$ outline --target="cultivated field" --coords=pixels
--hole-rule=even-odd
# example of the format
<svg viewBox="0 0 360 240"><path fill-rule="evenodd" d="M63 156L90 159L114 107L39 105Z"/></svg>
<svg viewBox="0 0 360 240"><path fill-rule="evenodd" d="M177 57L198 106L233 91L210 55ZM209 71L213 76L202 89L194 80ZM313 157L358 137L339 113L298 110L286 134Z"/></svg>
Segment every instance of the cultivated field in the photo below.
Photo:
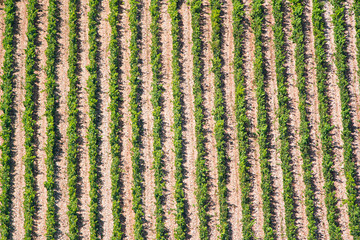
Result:
<svg viewBox="0 0 360 240"><path fill-rule="evenodd" d="M174 239L178 240L191 239L303 239L360 240L360 0L83 0L2 0L0 6L0 86L0 152L0 239L92 239Z"/></svg>

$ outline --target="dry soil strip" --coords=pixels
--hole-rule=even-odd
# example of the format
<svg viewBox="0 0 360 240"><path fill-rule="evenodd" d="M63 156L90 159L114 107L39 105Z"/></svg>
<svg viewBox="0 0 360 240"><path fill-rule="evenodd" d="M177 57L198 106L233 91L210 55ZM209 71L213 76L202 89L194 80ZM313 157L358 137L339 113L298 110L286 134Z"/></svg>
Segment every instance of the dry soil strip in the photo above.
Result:
<svg viewBox="0 0 360 240"><path fill-rule="evenodd" d="M45 114L46 93L45 91L46 87L45 85L47 78L45 70L46 64L46 57L45 52L47 45L45 38L47 34L47 18L48 0L40 0L38 3L38 34L39 34L38 38L39 44L37 47L38 65L39 69L36 71L38 76L38 100L36 109L37 121L35 127L36 138L38 142L35 150L36 160L36 172L35 176L37 207L37 211L35 215L35 219L34 226L35 230L34 232L37 239L46 239L46 222L47 200L47 191L44 185L46 181L46 166L45 161L46 157L45 148L47 139L46 134L47 121Z"/></svg>
<svg viewBox="0 0 360 240"><path fill-rule="evenodd" d="M250 25L251 21L251 0L245 0L244 3L245 14L244 29L244 39L247 39L244 42L244 71L246 86L246 99L248 107L248 116L250 124L249 133L250 131L249 144L251 150L249 154L250 172L252 175L252 189L251 193L254 223L253 227L256 239L264 239L263 222L264 222L262 205L261 173L260 162L258 161L259 157L259 145L256 140L257 126L257 111L256 88L254 78L254 71L253 66L255 46L254 34Z"/></svg>
<svg viewBox="0 0 360 240"><path fill-rule="evenodd" d="M319 220L318 229L319 236L323 239L329 239L328 228L328 223L326 217L325 195L324 184L324 180L322 168L322 156L320 134L319 130L320 118L318 110L319 106L316 79L315 49L314 44L314 37L312 21L312 10L313 8L311 0L304 1L305 5L304 11L305 33L306 64L307 68L308 98L308 113L310 125L310 135L312 143L311 148L313 152L312 159L313 157L313 166L314 178L313 178L315 189L315 193L316 215Z"/></svg>
<svg viewBox="0 0 360 240"><path fill-rule="evenodd" d="M132 146L131 139L132 134L130 116L130 84L129 80L130 76L130 50L129 48L130 38L129 19L128 12L130 8L129 1L124 1L121 7L120 15L120 36L121 58L121 68L120 79L121 85L120 87L123 98L122 110L123 118L123 133L120 140L124 146L121 155L121 162L123 170L122 180L123 182L123 210L125 230L125 239L134 239L133 230L135 214L132 209L132 194L131 190L132 186L132 172L131 149Z"/></svg>
<svg viewBox="0 0 360 240"><path fill-rule="evenodd" d="M25 185L24 175L25 173L25 167L23 161L23 157L25 154L25 149L24 145L25 141L25 134L23 126L22 119L24 108L23 102L25 98L24 82L25 80L25 51L27 43L26 31L27 27L27 22L26 1L16 1L16 7L17 27L15 36L16 40L15 51L15 63L16 67L15 76L14 99L14 106L16 118L14 128L14 161L15 163L13 177L14 182L13 205L12 204L13 212L13 222L14 230L12 235L13 239L23 239L25 234L24 225L23 196L23 192Z"/></svg>
<svg viewBox="0 0 360 240"><path fill-rule="evenodd" d="M234 47L233 30L232 19L233 5L231 0L224 0L222 5L223 17L223 33L222 54L224 63L223 68L224 80L223 78L224 88L224 95L226 115L226 124L225 128L227 140L227 150L229 162L228 163L228 172L229 170L228 179L229 180L228 187L228 199L230 216L229 221L231 225L232 235L232 239L241 239L242 237L241 233L242 225L241 218L242 220L241 195L239 169L239 154L237 140L237 126L235 112L235 94L236 88L235 88L233 63L234 61Z"/></svg>
<svg viewBox="0 0 360 240"><path fill-rule="evenodd" d="M299 96L297 85L297 80L295 70L295 44L291 38L292 31L291 18L292 14L289 1L286 1L284 5L284 24L285 42L287 49L287 60L285 64L287 69L288 91L290 115L289 128L290 151L292 158L292 168L294 179L294 189L295 211L296 221L295 223L298 228L298 235L299 239L304 239L308 236L307 219L305 205L305 194L304 196L305 186L302 174L302 166L303 162L301 156L299 145L300 135L299 137L300 121L300 114L298 106Z"/></svg>
<svg viewBox="0 0 360 240"><path fill-rule="evenodd" d="M265 14L265 22L266 27L264 27L264 59L266 70L266 78L267 84L266 88L268 104L268 113L270 126L269 133L270 148L269 150L271 158L270 157L271 172L273 183L273 200L275 223L276 236L279 238L285 237L285 210L283 196L283 177L281 165L281 160L279 156L280 143L279 140L279 124L276 112L278 108L276 75L275 70L275 52L274 39L272 27L275 24L272 12L272 0L264 0Z"/></svg>
<svg viewBox="0 0 360 240"><path fill-rule="evenodd" d="M110 127L109 125L111 121L109 107L110 102L109 89L110 68L109 65L109 43L111 30L108 18L110 12L109 3L108 1L100 1L100 5L99 12L100 10L99 29L99 73L99 103L100 117L99 126L101 139L100 146L100 156L101 158L99 167L100 177L100 211L102 231L104 239L110 239L112 235L113 227L112 205L111 190L111 165L112 161L109 138L110 134Z"/></svg>
<svg viewBox="0 0 360 240"><path fill-rule="evenodd" d="M193 88L192 74L193 68L193 60L191 48L192 48L192 38L191 17L190 6L183 0L179 11L183 25L182 29L183 35L182 37L183 41L183 47L180 61L183 67L184 82L180 83L183 90L184 112L184 124L183 128L184 144L184 177L185 195L188 205L188 213L189 238L194 239L199 239L199 233L198 228L200 224L198 217L196 195L195 197L196 187L195 162L197 154L196 149L195 124L194 109L194 98L192 90Z"/></svg>
<svg viewBox="0 0 360 240"><path fill-rule="evenodd" d="M155 229L155 202L154 191L155 187L153 163L153 119L152 112L153 110L151 101L152 81L152 73L150 61L151 49L150 50L151 42L151 37L150 28L151 18L149 9L150 5L150 0L142 0L140 23L141 33L141 46L140 56L141 62L140 66L141 76L141 86L142 90L141 103L143 127L142 138L142 147L141 152L144 169L143 173L144 179L144 203L145 223L144 225L147 239L155 239L156 234Z"/></svg>
<svg viewBox="0 0 360 240"><path fill-rule="evenodd" d="M89 74L85 67L89 65L88 52L89 54L88 32L88 14L89 10L88 1L82 0L79 3L79 42L78 46L80 47L78 64L79 68L79 89L78 93L79 105L79 137L80 141L79 148L79 195L79 199L80 233L82 239L90 239L90 203L89 190L90 192L89 173L90 169L88 151L88 142L86 138L87 132L87 128L89 124L89 119L88 115L89 111L86 88Z"/></svg>
<svg viewBox="0 0 360 240"><path fill-rule="evenodd" d="M330 105L330 114L332 117L331 121L334 128L332 132L333 136L333 151L335 156L334 161L334 166L335 180L334 182L336 190L336 196L338 200L338 207L340 212L339 217L339 221L343 236L344 239L351 239L349 225L349 218L347 212L347 207L344 201L347 199L346 188L346 179L344 174L343 151L342 147L343 143L341 136L342 128L341 109L340 90L337 84L338 80L336 75L335 56L336 51L335 49L334 34L331 14L333 14L331 3L326 0L324 7L325 11L324 15L325 25L325 34L328 44L327 54L329 66L328 71L329 76L328 83L328 93Z"/></svg>
<svg viewBox="0 0 360 240"><path fill-rule="evenodd" d="M4 74L3 73L2 67L3 65L5 50L3 46L4 33L5 29L5 15L4 6L2 3L0 10L0 75ZM0 96L2 95L2 91L0 89Z"/></svg>
<svg viewBox="0 0 360 240"><path fill-rule="evenodd" d="M59 136L58 145L58 149L56 161L56 169L55 173L56 175L55 179L57 187L57 192L56 204L58 211L59 224L58 233L58 239L65 239L69 231L69 225L67 213L67 207L69 203L67 175L67 161L66 157L68 141L66 134L66 131L68 127L67 115L67 97L69 90L69 81L67 77L68 63L69 29L69 23L68 25L69 15L67 10L69 7L69 0L61 0L58 4L60 10L59 15L59 39L58 37L59 45L59 58L57 73L58 71L57 87L58 103L58 107L55 120L58 125L57 126Z"/></svg>
<svg viewBox="0 0 360 240"><path fill-rule="evenodd" d="M175 189L175 159L174 144L173 140L174 132L171 130L174 123L173 106L172 81L172 52L171 19L168 10L169 2L165 0L160 1L161 7L160 6L161 15L160 24L161 28L162 58L162 80L164 89L163 96L163 134L164 168L165 173L164 177L165 183L165 203L164 207L165 217L165 226L168 230L170 239L174 239L174 231L176 227L175 222L176 205L174 193Z"/></svg>

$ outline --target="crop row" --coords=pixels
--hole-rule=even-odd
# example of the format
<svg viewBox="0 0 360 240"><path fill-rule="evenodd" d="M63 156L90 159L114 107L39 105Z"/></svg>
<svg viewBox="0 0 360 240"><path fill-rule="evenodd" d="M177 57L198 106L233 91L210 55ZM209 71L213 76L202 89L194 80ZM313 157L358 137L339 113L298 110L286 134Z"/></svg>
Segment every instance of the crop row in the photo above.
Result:
<svg viewBox="0 0 360 240"><path fill-rule="evenodd" d="M284 24L284 4L283 0L273 0L272 4L273 8L273 14L275 21L273 28L274 33L275 55L277 89L278 93L277 95L279 108L278 109L279 132L280 146L280 159L282 163L281 165L283 174L283 193L285 212L285 216L286 234L288 239L293 239L297 238L297 228L295 224L295 212L294 189L293 185L294 181L294 177L292 172L290 147L289 130L288 126L290 117L288 92L287 88L288 84L287 82L285 62L286 61L285 38L285 34L283 30Z"/></svg>
<svg viewBox="0 0 360 240"><path fill-rule="evenodd" d="M1 149L1 166L0 179L1 183L0 204L0 236L2 240L8 239L10 238L11 224L10 205L11 207L11 183L12 149L12 138L14 130L13 125L12 127L13 120L11 115L13 111L14 91L13 93L14 81L14 68L15 64L14 59L14 48L15 40L14 36L15 18L15 0L6 0L4 9L5 11L5 27L3 45L5 51L2 69L3 71L1 87L2 94L1 99L0 108L2 112L1 117L1 136L2 140Z"/></svg>
<svg viewBox="0 0 360 240"><path fill-rule="evenodd" d="M98 50L99 46L98 39L99 10L100 0L90 0L89 2L90 10L88 14L89 40L89 60L90 62L87 68L89 75L87 82L87 87L89 111L89 125L87 135L89 149L88 150L90 165L89 175L90 189L90 240L100 239L101 235L99 222L100 220L99 205L100 197L98 181L99 181L98 171L99 157L99 151L100 133L98 127L98 90L99 92L98 73L99 69L98 62Z"/></svg>
<svg viewBox="0 0 360 240"><path fill-rule="evenodd" d="M45 150L46 154L46 157L45 161L47 170L45 186L47 190L47 202L46 225L46 235L47 239L55 239L57 220L55 205L55 173L56 135L56 126L55 122L56 106L56 65L57 57L56 57L58 45L57 37L58 33L57 25L58 23L58 9L56 0L50 0L48 8L48 24L46 41L47 39L47 48L45 52L47 60L46 61L46 74L47 78L46 87L46 109L45 114L47 122L47 129L46 133L47 137L47 141Z"/></svg>
<svg viewBox="0 0 360 240"><path fill-rule="evenodd" d="M350 224L350 229L351 233L355 239L360 239L360 207L357 201L357 197L358 193L356 183L356 168L354 158L352 145L354 140L352 135L353 125L350 110L350 98L348 73L347 56L346 50L347 44L346 34L345 36L346 28L344 6L343 7L344 2L341 0L332 0L334 14L332 16L334 26L335 44L336 53L335 56L335 64L337 69L338 85L340 89L341 107L341 112L343 129L342 134L343 144L344 168L346 180L347 200L348 209Z"/></svg>
<svg viewBox="0 0 360 240"><path fill-rule="evenodd" d="M178 0L169 0L169 12L171 20L172 50L172 80L173 102L173 106L174 122L173 126L174 136L175 168L175 186L176 214L175 220L176 218L175 240L185 240L188 227L187 226L185 216L185 197L184 186L183 163L183 134L182 123L183 121L182 94L180 85L181 81L180 48L180 25L179 2Z"/></svg>
<svg viewBox="0 0 360 240"><path fill-rule="evenodd" d="M69 68L67 74L69 81L69 90L67 98L68 112L68 121L67 136L68 140L67 151L67 167L68 181L69 201L67 214L69 218L69 232L68 236L70 240L79 240L79 218L78 214L79 210L77 194L78 174L78 169L79 165L78 160L79 157L78 152L79 143L78 122L78 78L77 74L78 66L78 40L79 36L78 25L78 0L69 0L69 51L68 62Z"/></svg>
<svg viewBox="0 0 360 240"><path fill-rule="evenodd" d="M212 70L215 80L214 79L215 94L214 103L215 107L213 112L215 123L214 133L215 135L217 155L218 183L219 207L219 225L220 239L230 239L229 212L227 198L227 160L225 136L225 103L223 93L223 83L222 64L221 51L222 35L221 4L220 0L211 0L210 3L211 14L212 36L211 42L213 55L212 64Z"/></svg>
<svg viewBox="0 0 360 240"><path fill-rule="evenodd" d="M24 178L25 178L24 201L24 221L25 235L24 239L28 240L32 239L33 235L34 218L36 203L35 178L34 174L35 168L35 108L35 87L37 80L37 76L35 72L36 66L36 42L38 35L37 19L38 9L37 10L38 4L37 0L30 0L27 5L27 18L28 22L27 29L27 47L25 51L26 55L25 64L25 99L24 103L25 111L23 117L23 121L25 133L25 157L24 155L25 173Z"/></svg>
<svg viewBox="0 0 360 240"><path fill-rule="evenodd" d="M302 169L303 167L303 177L305 185L305 200L306 212L308 223L308 228L309 232L307 236L309 240L314 240L318 239L317 230L317 224L318 220L315 214L315 199L312 171L312 162L310 144L310 129L307 111L307 96L306 77L305 54L304 24L303 14L305 8L301 0L291 0L291 6L293 14L292 19L293 33L292 38L296 45L295 48L295 69L297 76L297 85L299 93L299 106L298 106L300 114L300 138L299 145L303 162Z"/></svg>
<svg viewBox="0 0 360 240"><path fill-rule="evenodd" d="M120 138L122 129L121 122L122 116L119 110L121 105L121 95L119 87L120 59L119 32L119 14L121 1L117 0L110 0L109 3L110 8L109 21L111 28L111 33L109 47L110 55L109 59L110 67L110 75L109 84L110 88L109 92L110 98L110 107L109 107L111 116L110 129L110 142L112 162L111 169L111 177L112 183L111 187L112 205L113 220L114 224L113 228L112 239L115 240L122 239L123 235L123 225L121 219L122 212L121 199L121 146Z"/></svg>
<svg viewBox="0 0 360 240"><path fill-rule="evenodd" d="M268 115L266 107L267 99L265 88L265 81L263 47L262 33L264 24L264 13L263 0L254 0L251 13L252 21L252 26L255 37L255 60L254 65L256 89L256 93L258 109L257 115L258 131L258 140L260 148L260 157L259 155L261 170L261 182L263 206L264 223L263 227L265 235L265 239L275 239L275 234L272 223L273 223L272 205L271 203L273 191L272 180L269 161L270 157L269 149L270 145L269 140L269 130Z"/></svg>
<svg viewBox="0 0 360 240"><path fill-rule="evenodd" d="M326 196L325 197L325 203L327 210L327 218L329 225L329 231L330 239L342 239L340 227L338 221L339 216L338 209L336 205L337 201L335 194L334 177L334 172L333 167L334 163L333 146L333 140L331 134L333 127L331 124L331 117L329 113L329 99L327 95L327 83L328 75L325 48L324 17L323 18L324 11L323 2L320 0L313 0L313 11L312 20L314 28L313 28L315 40L315 52L316 74L319 105L320 123L320 134L322 147L323 161L323 172L325 180L324 187Z"/></svg>
<svg viewBox="0 0 360 240"><path fill-rule="evenodd" d="M234 78L236 91L235 94L236 114L237 126L237 132L239 155L239 168L240 178L241 196L242 218L242 238L245 240L250 240L254 239L254 232L252 228L253 224L251 199L250 195L251 191L251 186L250 163L248 159L248 155L250 148L248 134L249 120L246 114L247 106L246 100L245 79L243 69L243 58L244 30L243 26L244 20L244 7L241 0L233 0L233 22L234 56Z"/></svg>
<svg viewBox="0 0 360 240"><path fill-rule="evenodd" d="M162 99L163 87L161 81L161 70L162 66L161 61L162 53L160 47L160 0L151 0L150 5L151 20L150 29L152 35L151 42L151 55L152 77L152 87L151 100L153 108L153 155L154 159L153 166L154 170L155 186L154 192L155 200L155 215L156 221L155 225L156 235L156 239L163 240L167 238L167 234L164 221L164 212L163 205L165 184L164 179L164 164L163 162L164 152L162 148L162 142L163 122L161 114L162 114Z"/></svg>
<svg viewBox="0 0 360 240"><path fill-rule="evenodd" d="M132 154L133 182L132 190L133 202L133 209L135 213L134 235L135 239L144 240L144 230L143 221L144 215L142 203L143 187L143 177L141 171L141 159L140 155L141 135L142 126L141 121L141 109L140 105L141 95L140 97L141 87L140 71L139 67L140 59L139 55L140 51L138 42L140 38L140 28L139 24L140 12L140 3L136 0L130 0L130 7L129 18L131 35L130 44L130 84L131 88L130 95L130 107L132 131Z"/></svg>
<svg viewBox="0 0 360 240"><path fill-rule="evenodd" d="M208 169L206 165L205 152L204 122L203 103L203 91L202 87L203 75L202 60L201 58L203 43L201 39L201 26L202 18L201 20L202 8L202 0L193 0L191 3L191 11L192 39L193 44L192 48L193 60L193 78L194 84L193 89L195 112L195 124L196 146L197 151L196 164L196 178L197 188L196 195L198 212L200 224L199 229L200 235L200 239L209 239L208 230L208 219L209 217L207 211L209 202L208 187Z"/></svg>

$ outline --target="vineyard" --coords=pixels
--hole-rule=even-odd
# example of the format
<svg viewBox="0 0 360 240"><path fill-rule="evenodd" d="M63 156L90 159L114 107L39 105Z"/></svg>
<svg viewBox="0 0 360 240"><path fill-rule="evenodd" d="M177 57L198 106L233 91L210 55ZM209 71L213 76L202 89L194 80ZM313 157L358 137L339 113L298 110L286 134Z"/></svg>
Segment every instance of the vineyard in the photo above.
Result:
<svg viewBox="0 0 360 240"><path fill-rule="evenodd" d="M293 239L360 240L360 1L352 0L98 0L2 0L0 6L0 239L68 239L72 240L169 239L181 240L190 239L213 240Z"/></svg>

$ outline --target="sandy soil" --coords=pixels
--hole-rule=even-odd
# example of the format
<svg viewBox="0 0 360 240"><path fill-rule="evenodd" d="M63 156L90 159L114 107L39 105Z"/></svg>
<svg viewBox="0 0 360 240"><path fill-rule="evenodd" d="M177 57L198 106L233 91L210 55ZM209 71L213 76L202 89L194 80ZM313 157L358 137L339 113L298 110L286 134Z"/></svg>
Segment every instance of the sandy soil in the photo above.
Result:
<svg viewBox="0 0 360 240"><path fill-rule="evenodd" d="M184 144L184 177L185 195L187 202L187 208L189 232L189 238L195 239L199 239L199 231L198 233L199 222L195 192L197 186L194 180L196 171L195 166L196 154L196 146L195 127L194 108L193 83L192 77L193 61L191 52L192 44L192 38L191 17L190 6L185 3L187 2L182 2L179 12L180 12L183 25L182 29L183 35L182 39L183 41L183 46L181 58L181 63L183 67L184 77L184 81L181 85L184 95L183 102L184 100L184 124L183 128Z"/></svg>
<svg viewBox="0 0 360 240"><path fill-rule="evenodd" d="M334 151L335 157L334 162L335 178L336 196L338 200L338 207L340 211L339 220L340 226L343 233L344 239L353 239L350 235L349 224L349 218L347 212L347 208L345 202L347 198L346 191L346 181L344 173L343 152L342 146L343 142L341 136L342 126L341 111L340 90L337 84L338 80L336 76L335 55L334 28L331 17L332 11L332 7L329 2L326 2L325 7L325 13L324 15L326 23L325 36L328 42L329 47L327 51L328 55L329 69L328 94L330 102L330 113L332 117L332 123L335 129L332 131L333 137Z"/></svg>
<svg viewBox="0 0 360 240"><path fill-rule="evenodd" d="M254 223L254 231L256 239L261 239L264 237L263 224L264 220L263 215L261 193L262 195L261 182L261 171L259 159L259 145L256 140L257 126L257 109L256 92L255 94L256 87L254 77L253 63L255 47L254 35L250 25L251 21L251 1L244 1L245 15L245 20L246 24L244 28L244 38L249 40L244 41L244 69L246 88L246 99L248 106L248 116L250 123L250 133L249 140L250 146L249 161L251 166L250 171L252 175L252 179L253 183L251 195L252 199L252 203Z"/></svg>
<svg viewBox="0 0 360 240"><path fill-rule="evenodd" d="M224 96L226 108L227 125L225 130L227 135L227 149L229 160L228 167L229 165L229 175L228 194L230 215L229 222L231 223L232 237L234 239L241 239L242 237L241 233L242 227L241 219L242 215L241 200L241 193L239 175L239 154L237 140L237 134L235 110L235 85L233 72L234 50L232 19L232 14L233 8L232 1L223 1L222 10L224 14L223 21L224 32L223 39L223 56L224 64L223 68L224 78Z"/></svg>
<svg viewBox="0 0 360 240"><path fill-rule="evenodd" d="M100 44L99 53L99 65L100 69L99 80L99 88L100 86L99 95L100 123L99 127L101 136L102 136L100 147L100 152L101 160L99 168L100 170L100 179L101 185L100 192L101 196L100 201L100 210L102 230L102 237L105 239L110 239L112 235L113 225L112 207L111 188L111 165L112 161L109 138L110 134L110 113L109 106L110 102L109 89L109 81L110 73L109 58L110 54L109 49L109 44L111 29L108 19L110 11L108 1L100 1L99 40Z"/></svg>
<svg viewBox="0 0 360 240"><path fill-rule="evenodd" d="M272 27L275 23L272 13L272 1L265 1L265 19L266 27L264 31L264 59L266 70L266 78L267 84L266 88L268 104L268 111L269 121L271 123L269 133L270 149L269 149L271 158L270 161L273 183L273 201L275 220L275 231L278 238L285 238L285 210L283 196L283 179L279 149L280 149L279 130L278 132L279 125L277 115L278 104L277 93L277 86L275 68L275 52L274 39Z"/></svg>
<svg viewBox="0 0 360 240"><path fill-rule="evenodd" d="M175 158L173 138L174 134L172 128L174 122L173 111L172 78L172 54L171 19L168 10L168 1L161 1L161 23L162 61L163 68L162 71L162 78L163 86L165 90L163 94L163 143L164 159L165 181L165 203L164 207L165 217L165 226L168 230L170 239L174 239L174 231L176 227L175 221L176 205L174 193L175 185Z"/></svg>
<svg viewBox="0 0 360 240"><path fill-rule="evenodd" d="M328 230L328 223L326 217L325 196L325 192L323 188L324 184L324 179L322 169L322 159L321 144L319 126L320 119L318 109L318 97L316 80L315 57L314 38L312 22L312 1L305 1L305 6L304 17L306 29L305 32L306 64L308 75L307 74L308 94L308 119L310 123L310 135L312 143L311 146L312 152L314 179L315 193L316 215L319 220L318 227L319 236L324 239L329 239Z"/></svg>
<svg viewBox="0 0 360 240"><path fill-rule="evenodd" d="M87 1L80 1L79 4L79 35L79 43L80 49L78 65L79 63L79 89L78 93L79 105L79 117L80 121L79 128L80 141L79 148L79 191L80 229L82 239L89 239L90 235L90 222L89 224L90 203L89 190L90 192L89 174L90 164L89 166L88 145L87 147L88 142L86 138L89 121L88 111L89 111L86 87L89 74L85 67L89 65L88 52L89 54L88 34L88 17L89 7Z"/></svg>
<svg viewBox="0 0 360 240"><path fill-rule="evenodd" d="M290 150L292 158L292 162L294 181L294 190L295 192L294 197L296 208L295 207L296 225L298 228L298 233L299 239L305 239L308 234L306 210L305 207L305 195L304 197L305 186L302 174L302 166L303 162L301 156L299 145L300 135L299 137L300 121L300 113L298 108L299 96L297 85L297 80L295 70L295 45L291 38L292 30L291 20L292 15L290 2L286 2L286 9L284 17L284 23L285 41L287 49L287 60L286 65L287 71L288 91L290 114L289 130Z"/></svg>
<svg viewBox="0 0 360 240"><path fill-rule="evenodd" d="M129 19L128 12L130 8L129 1L125 1L121 7L120 15L120 34L121 60L121 66L120 81L121 85L120 87L124 102L121 111L123 115L123 133L121 137L121 141L123 148L121 156L123 173L122 177L123 181L123 210L125 230L125 235L126 239L134 239L133 233L134 219L134 213L132 210L132 194L131 190L132 184L132 173L131 150L132 145L131 140L132 132L131 127L129 98L130 90L130 84L129 80L130 74L130 52L129 48L130 38Z"/></svg>
<svg viewBox="0 0 360 240"><path fill-rule="evenodd" d="M203 96L204 122L205 120L204 129L206 156L207 166L209 170L209 183L208 181L209 205L208 212L210 216L209 225L210 239L217 239L219 233L217 230L217 226L219 223L219 210L218 187L217 158L216 143L214 133L215 122L212 113L214 106L214 96L215 92L214 85L214 76L211 70L212 65L211 61L212 57L211 38L212 33L210 15L211 12L210 7L210 1L204 0L203 3L203 24L202 28L203 46L203 51L204 56L203 59L204 63L203 74L203 81L202 85L203 89Z"/></svg>
<svg viewBox="0 0 360 240"><path fill-rule="evenodd" d="M46 74L45 70L46 64L46 57L45 52L47 45L45 38L47 34L47 9L49 4L47 0L41 0L38 5L39 9L38 15L39 19L39 23L38 27L39 31L39 35L38 39L39 43L37 50L37 55L39 59L39 68L37 72L38 76L38 102L36 107L37 109L36 137L38 142L36 144L35 153L37 158L36 161L36 172L35 176L36 180L37 202L37 212L35 215L35 235L39 239L45 239L46 231L46 222L47 200L47 191L44 185L46 181L46 166L45 162L46 156L45 150L47 138L46 133L47 122L45 114L46 94L45 90L46 88Z"/></svg>
<svg viewBox="0 0 360 240"><path fill-rule="evenodd" d="M15 163L13 176L14 186L13 184L14 189L12 205L13 211L13 222L14 230L12 235L14 239L22 239L25 233L24 226L23 197L23 190L25 186L24 173L25 175L25 167L23 161L23 157L25 154L24 141L25 135L23 127L22 118L24 110L24 106L23 104L25 93L24 87L25 75L25 52L27 41L26 34L27 24L26 1L16 2L17 12L17 19L16 40L15 60L16 68L15 79L14 100L15 116L16 116L14 128L15 129L14 136L14 163Z"/></svg>
<svg viewBox="0 0 360 240"><path fill-rule="evenodd" d="M57 114L56 119L58 126L59 140L58 144L59 148L56 161L56 172L57 196L56 203L57 205L59 225L58 238L62 239L66 238L69 228L67 212L67 206L69 202L68 196L67 177L67 165L66 154L68 141L66 135L66 130L68 126L67 117L67 96L69 89L68 79L66 74L68 69L68 65L67 61L68 57L69 36L68 15L68 11L60 11L59 44L59 48L58 77L58 84L57 91L59 96ZM59 2L59 7L63 9L68 9L69 0L63 0Z"/></svg>

